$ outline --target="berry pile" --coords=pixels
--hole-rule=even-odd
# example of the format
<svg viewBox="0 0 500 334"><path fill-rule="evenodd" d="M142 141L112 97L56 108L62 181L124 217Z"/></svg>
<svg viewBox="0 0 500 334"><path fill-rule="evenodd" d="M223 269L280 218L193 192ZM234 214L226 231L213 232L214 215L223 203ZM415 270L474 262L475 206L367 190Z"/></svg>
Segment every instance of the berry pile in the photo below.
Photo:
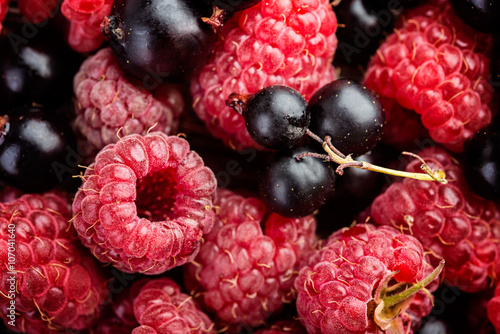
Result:
<svg viewBox="0 0 500 334"><path fill-rule="evenodd" d="M186 334L190 333L331 334L359 334L500 333L500 141L499 104L500 70L499 5L490 0L124 0L0 0L0 320L0 333Z"/></svg>

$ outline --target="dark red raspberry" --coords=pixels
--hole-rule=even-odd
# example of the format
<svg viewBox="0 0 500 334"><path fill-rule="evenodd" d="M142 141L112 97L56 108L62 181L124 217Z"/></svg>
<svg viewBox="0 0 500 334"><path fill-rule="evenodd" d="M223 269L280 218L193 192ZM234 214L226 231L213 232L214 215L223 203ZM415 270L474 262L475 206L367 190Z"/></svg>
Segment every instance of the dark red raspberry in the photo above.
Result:
<svg viewBox="0 0 500 334"><path fill-rule="evenodd" d="M437 0L431 4L422 6L404 14L396 30L381 46L372 60L366 72L365 84L384 97L394 99L403 107L414 111L421 116L421 122L427 128L432 139L454 151L462 151L464 142L478 130L491 121L491 113L488 103L492 100L493 90L487 80L489 73L489 61L488 57L491 47L491 36L474 30L462 22L455 14L448 0Z"/></svg>
<svg viewBox="0 0 500 334"><path fill-rule="evenodd" d="M61 11L65 17L69 20L68 44L77 52L90 52L99 48L105 38L100 29L100 25L105 16L110 14L113 2L112 0L64 0L61 6Z"/></svg>
<svg viewBox="0 0 500 334"><path fill-rule="evenodd" d="M19 190L10 186L0 186L0 203L6 203L11 202L20 197L24 194Z"/></svg>
<svg viewBox="0 0 500 334"><path fill-rule="evenodd" d="M6 15L7 14L10 0L0 0L0 33L2 30L2 22Z"/></svg>
<svg viewBox="0 0 500 334"><path fill-rule="evenodd" d="M204 165L203 161L197 153L190 150L189 144L185 139L175 136L168 136L160 132L154 132L145 136L137 135L128 135L115 144L110 144L100 151L95 160L86 170L81 188L76 194L73 204L73 223L83 243L102 262L111 263L118 269L128 272L139 272L152 275L162 273L172 268L191 261L198 253L203 235L209 232L213 225L212 196L216 187L216 180L212 171Z"/></svg>
<svg viewBox="0 0 500 334"><path fill-rule="evenodd" d="M59 10L59 4L57 0L18 0L18 6L19 10L23 16L31 22L37 24L41 24L49 19L53 18L57 14Z"/></svg>
<svg viewBox="0 0 500 334"><path fill-rule="evenodd" d="M429 148L418 153L434 170L441 169L446 173L449 183L426 182L407 179L393 184L382 194L375 199L371 206L371 216L376 224L393 226L401 229L417 238L431 256L433 265L445 258L444 278L451 284L467 292L476 292L488 287L488 276L495 277L497 271L500 267L500 243L500 212L494 203L480 198L469 190L462 174L462 169L448 153L439 148ZM421 172L419 161L414 161L407 166L406 171Z"/></svg>
<svg viewBox="0 0 500 334"><path fill-rule="evenodd" d="M265 218L266 207L263 202L253 197L244 197L227 190L219 189L215 203L219 207L214 226L211 232L204 237L204 242L196 259L185 267L186 285L189 291L199 292L203 308L214 314L222 327L228 325L230 331L237 331L239 326L255 327L261 324L269 317L282 309L283 304L292 302L295 298L293 287L293 282L300 264L310 255L317 241L315 234L316 221L313 215L298 219L286 218L273 213Z"/></svg>
<svg viewBox="0 0 500 334"><path fill-rule="evenodd" d="M488 317L498 333L500 333L500 284L497 284L497 286L495 290L495 296L488 302L487 307L487 311Z"/></svg>
<svg viewBox="0 0 500 334"><path fill-rule="evenodd" d="M278 84L289 86L299 91L308 100L318 88L334 80L334 71L331 63L337 43L335 33L337 26L337 20L328 0L270 0L261 2L257 5L239 12L225 23L220 34L220 40L215 46L214 55L198 76L197 80L193 80L191 88L196 113L205 123L210 132L216 137L224 140L225 144L234 149L240 149L257 146L246 130L243 117L224 104L230 93L253 94L265 87Z"/></svg>
<svg viewBox="0 0 500 334"><path fill-rule="evenodd" d="M301 324L298 320L282 320L274 323L269 326L269 328L259 330L254 333L256 334L307 334L306 330Z"/></svg>
<svg viewBox="0 0 500 334"><path fill-rule="evenodd" d="M162 88L160 97L156 97L151 93L125 78L123 72L119 67L111 49L106 48L101 50L95 55L84 61L74 79L74 90L76 97L76 119L74 123L77 130L96 148L100 149L108 144L117 142L121 136L132 134L146 134L152 127L154 131L160 131L170 134L175 133L178 123L178 119L184 108L184 101L182 95L175 85Z"/></svg>
<svg viewBox="0 0 500 334"><path fill-rule="evenodd" d="M108 292L106 279L101 273L93 258L86 252L76 240L75 230L67 223L71 216L68 201L62 196L51 193L40 195L25 195L7 204L0 204L0 261L3 265L1 269L0 298L1 316L5 323L12 321L6 316L12 313L8 310L12 299L15 304L15 331L37 334L58 332L66 329L81 330L90 328L99 316L100 309L106 300ZM14 237L10 234L11 224L15 227ZM12 246L15 250L13 257L8 253Z"/></svg>
<svg viewBox="0 0 500 334"><path fill-rule="evenodd" d="M433 270L427 263L423 248L419 241L410 235L405 235L390 227L377 227L367 224L342 229L331 236L323 247L309 260L309 264L301 269L299 275L295 281L295 287L298 291L297 308L300 319L307 329L308 333L351 333L355 334L370 333L411 333L411 317L423 317L431 311L432 305L431 295L423 290L424 286L439 275L439 269ZM426 289L431 292L437 288L439 282L435 279ZM395 299L402 304L395 303Z"/></svg>
<svg viewBox="0 0 500 334"><path fill-rule="evenodd" d="M146 283L133 303L135 316L141 326L135 328L131 333L136 334L189 333L194 334L217 333L211 320L199 307L196 301L190 296L181 292L179 286L172 280L168 278L160 278Z"/></svg>

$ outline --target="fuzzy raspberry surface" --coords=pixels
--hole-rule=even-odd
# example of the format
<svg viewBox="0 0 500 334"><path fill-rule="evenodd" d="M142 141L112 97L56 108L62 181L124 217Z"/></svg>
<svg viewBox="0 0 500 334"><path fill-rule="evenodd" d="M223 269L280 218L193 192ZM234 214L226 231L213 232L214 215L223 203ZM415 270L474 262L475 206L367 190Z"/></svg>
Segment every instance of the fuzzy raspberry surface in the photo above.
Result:
<svg viewBox="0 0 500 334"><path fill-rule="evenodd" d="M253 197L243 197L228 190L218 189L215 203L219 208L212 231L205 236L200 252L194 261L185 267L185 284L189 291L200 292L200 300L203 308L215 316L221 328L228 324L230 332L237 331L240 326L253 327L262 324L264 320L279 311L285 303L290 303L294 298L293 282L300 264L310 255L317 240L315 235L316 223L313 215L298 219L284 218L274 213L264 219L266 208L263 202Z"/></svg>
<svg viewBox="0 0 500 334"><path fill-rule="evenodd" d="M5 324L12 319L7 318L10 301L7 297L14 287L16 316L15 327L7 326L16 331L35 334L46 333L54 333L66 329L81 330L90 328L97 319L108 294L107 282L94 260L81 246L72 227L68 222L71 217L69 202L63 196L51 193L40 195L25 195L7 204L0 204L0 256L1 262L0 298L1 316ZM14 260L10 269L8 260L10 246L13 247ZM9 224L13 224L15 229L14 239L9 231Z"/></svg>
<svg viewBox="0 0 500 334"><path fill-rule="evenodd" d="M75 107L76 117L74 124L75 129L96 148L101 149L108 144L117 142L120 137L130 134L146 134L148 130L154 126L153 130L171 134L176 131L179 116L184 109L184 101L180 90L173 86L162 88L161 94L158 98L135 82L129 81L119 67L110 48L105 48L83 62L78 73L74 77L74 90L76 97Z"/></svg>
<svg viewBox="0 0 500 334"><path fill-rule="evenodd" d="M432 263L436 264L443 257L446 261L443 277L451 284L467 292L477 292L487 287L489 283L488 277L494 278L499 267L500 213L494 203L480 198L470 191L462 174L462 169L446 151L438 148L428 148L418 154L435 170L440 169L444 171L451 182L443 184L406 179L393 184L382 194L375 199L371 206L371 216L376 225L388 225L397 227L412 235L422 243L426 251L431 254ZM420 161L414 161L407 166L406 171L420 172Z"/></svg>
<svg viewBox="0 0 500 334"><path fill-rule="evenodd" d="M487 307L487 311L488 317L491 322L495 328L497 333L500 333L500 284L497 284L494 297L488 302Z"/></svg>
<svg viewBox="0 0 500 334"><path fill-rule="evenodd" d="M61 12L69 21L69 32L67 37L68 43L75 51L84 53L93 51L98 49L105 39L100 29L100 25L105 16L109 15L113 4L113 0L64 0L61 6Z"/></svg>
<svg viewBox="0 0 500 334"><path fill-rule="evenodd" d="M196 334L213 333L217 333L214 324L207 315L200 308L197 302L190 296L180 291L180 287L172 280L168 278L158 278L160 279L152 280L144 285L133 304L135 317L141 326L135 328L131 333L136 334L186 333Z"/></svg>
<svg viewBox="0 0 500 334"><path fill-rule="evenodd" d="M267 86L279 84L286 85L299 91L308 100L319 87L334 80L334 70L331 64L337 43L335 32L337 28L337 20L328 0L270 0L261 2L255 6L237 13L225 23L219 36L220 40L215 44L213 56L196 79L192 81L191 89L196 113L205 123L212 135L223 140L226 145L237 150L257 146L246 129L243 117L224 104L230 93L252 94Z"/></svg>
<svg viewBox="0 0 500 334"><path fill-rule="evenodd" d="M212 197L216 187L216 180L212 171L205 166L200 156L190 149L189 143L185 139L175 136L168 136L160 132L155 132L144 136L138 135L130 135L123 138L117 143L108 145L97 154L95 161L86 170L80 190L76 193L72 208L74 214L73 223L83 244L102 262L110 263L118 269L127 272L138 272L146 274L159 274L190 261L195 257L199 250L202 236L210 231L213 225Z"/></svg>
<svg viewBox="0 0 500 334"><path fill-rule="evenodd" d="M460 20L455 14L448 0L437 0L430 4L421 6L404 14L394 33L389 36L372 59L366 73L365 84L383 97L394 99L402 106L419 114L422 124L427 128L432 139L453 151L462 151L464 142L478 130L491 121L491 111L488 105L492 98L493 90L487 80L489 73L489 55L491 47L491 36L475 31Z"/></svg>
<svg viewBox="0 0 500 334"><path fill-rule="evenodd" d="M404 235L392 227L377 227L367 224L341 229L331 235L326 243L309 261L308 265L302 268L295 282L295 287L298 293L297 308L300 319L309 333L386 333L374 323L373 314L376 305L371 304L376 298L375 293L385 277L392 273L397 272L392 278L389 288L396 283L407 283L412 284L425 278L433 268L426 267L423 246L411 235ZM421 291L414 295L412 304L417 303L398 315L396 320L402 329L412 330L407 322L410 317L407 311L411 311L413 316L423 317L429 313L432 307L430 296ZM435 290L439 284L435 281L426 287L430 291Z"/></svg>

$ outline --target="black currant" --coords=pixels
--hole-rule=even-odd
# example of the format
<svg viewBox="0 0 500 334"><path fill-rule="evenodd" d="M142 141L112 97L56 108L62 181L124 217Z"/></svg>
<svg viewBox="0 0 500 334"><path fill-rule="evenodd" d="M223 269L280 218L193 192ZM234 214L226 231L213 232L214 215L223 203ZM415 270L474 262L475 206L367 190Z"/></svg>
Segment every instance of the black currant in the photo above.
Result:
<svg viewBox="0 0 500 334"><path fill-rule="evenodd" d="M498 125L493 124L488 127L478 131L466 145L464 153L464 175L470 187L475 193L487 199L494 200L500 199L500 130Z"/></svg>
<svg viewBox="0 0 500 334"><path fill-rule="evenodd" d="M163 84L188 80L192 73L203 66L203 60L207 60L212 50L215 37L209 26L202 22L201 17L206 16L210 13L210 9L203 1L197 0L122 0L114 3L111 16L106 17L101 25L101 30L109 38L111 46L119 62L123 69L140 80L146 89L152 90Z"/></svg>
<svg viewBox="0 0 500 334"><path fill-rule="evenodd" d="M498 21L500 17L500 2L496 0L450 0L450 2L457 15L467 24L476 30L488 33L496 33L500 32L500 27Z"/></svg>
<svg viewBox="0 0 500 334"><path fill-rule="evenodd" d="M347 79L339 79L324 86L317 91L310 100L308 105L311 115L309 129L321 138L331 137L333 145L341 152L347 155L359 156L367 152L375 146L382 136L385 116L382 106L372 91L355 80Z"/></svg>
<svg viewBox="0 0 500 334"><path fill-rule="evenodd" d="M394 19L392 12L388 10L376 9L371 1L355 0L342 0L339 5L334 8L339 22L343 25L337 32L337 36L339 41L335 55L335 63L341 62L342 63L353 64L365 66L377 49L386 32L392 31L393 27Z"/></svg>
<svg viewBox="0 0 500 334"><path fill-rule="evenodd" d="M309 113L307 109L307 102L299 92L292 88L280 85L274 85L262 89L249 97L236 94L232 94L226 103L241 112L245 120L247 130L255 141L262 146L271 149L284 149L292 147L302 139L305 133L310 120Z"/></svg>
<svg viewBox="0 0 500 334"><path fill-rule="evenodd" d="M68 168L67 158L70 150L76 146L74 136L66 122L62 122L60 118L46 112L40 108L31 108L18 111L14 114L0 116L0 179L10 185L20 189L25 192L39 192L47 190L63 180L63 174L64 170L61 166Z"/></svg>
<svg viewBox="0 0 500 334"><path fill-rule="evenodd" d="M76 53L71 51L63 37L57 29L48 26L39 30L33 38L24 39L21 28L13 31L0 41L0 93L1 99L0 112L6 112L10 109L22 105L30 105L34 103L46 105L55 105L64 100L71 98L73 76L77 72L81 59Z"/></svg>
<svg viewBox="0 0 500 334"><path fill-rule="evenodd" d="M290 217L302 217L311 214L321 206L334 189L335 179L335 175L331 164L313 157L304 157L299 160L295 158L298 154L306 152L313 152L314 148L307 146L297 146L290 150L277 152L272 157L270 162L265 168L260 175L259 184L259 190L262 200L275 212L283 216Z"/></svg>
<svg viewBox="0 0 500 334"><path fill-rule="evenodd" d="M424 3L426 0L396 0L398 1L390 0L362 0L366 3L371 3L375 6L380 9L391 10L400 10L406 8L412 8L420 5Z"/></svg>
<svg viewBox="0 0 500 334"><path fill-rule="evenodd" d="M224 10L228 12L232 13L246 9L251 7L259 3L262 0L203 0L212 6L214 6Z"/></svg>
<svg viewBox="0 0 500 334"><path fill-rule="evenodd" d="M500 35L495 35L493 41L493 46L490 59L490 84L500 93Z"/></svg>

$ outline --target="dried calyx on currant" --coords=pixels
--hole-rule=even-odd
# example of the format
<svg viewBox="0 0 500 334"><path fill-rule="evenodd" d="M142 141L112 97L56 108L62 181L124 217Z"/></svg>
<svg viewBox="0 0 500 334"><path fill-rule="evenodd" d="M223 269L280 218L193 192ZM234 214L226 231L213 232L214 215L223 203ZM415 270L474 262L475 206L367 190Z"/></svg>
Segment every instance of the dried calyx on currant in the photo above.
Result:
<svg viewBox="0 0 500 334"><path fill-rule="evenodd" d="M202 21L210 25L213 31L216 33L220 30L225 20L229 18L234 13L251 7L259 3L262 0L236 0L238 1L230 0L204 0L204 2L212 6L213 11L211 17L201 17Z"/></svg>
<svg viewBox="0 0 500 334"><path fill-rule="evenodd" d="M352 158L361 155L371 150L381 138L384 124L384 110L374 94L366 87L354 80L340 79L324 86L315 93L308 104L299 92L289 87L278 85L266 87L252 95L231 94L226 101L227 105L243 116L248 132L258 144L268 149L279 150L273 157L260 176L260 191L262 199L276 212L284 216L295 217L310 214L320 207L334 188L334 173L330 166L322 162L333 162L337 164L336 173L342 176L344 168L353 167L403 177L427 181L447 182L443 171L433 171L418 155L407 152L402 153L421 160L423 173L406 172L385 168L363 161L356 161ZM306 147L302 144L307 136L319 142L324 150L323 154L313 152L310 145ZM315 176L313 170L318 170Z"/></svg>

